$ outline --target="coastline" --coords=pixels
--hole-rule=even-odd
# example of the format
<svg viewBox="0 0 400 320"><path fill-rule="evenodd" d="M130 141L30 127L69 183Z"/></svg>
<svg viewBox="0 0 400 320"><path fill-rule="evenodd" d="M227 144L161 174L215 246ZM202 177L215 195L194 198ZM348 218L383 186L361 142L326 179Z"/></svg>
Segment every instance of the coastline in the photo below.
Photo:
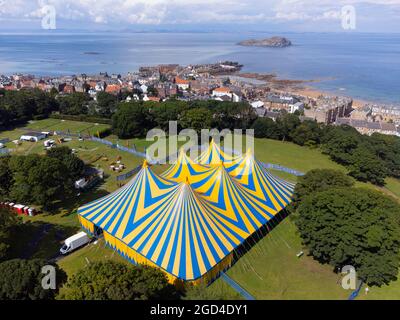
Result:
<svg viewBox="0 0 400 320"><path fill-rule="evenodd" d="M328 91L323 91L311 86L306 86L303 88L288 88L288 90L286 91L302 96L310 98L316 98L321 95L332 95L337 96L337 93L333 93ZM361 108L367 104L374 104L378 102L376 102L358 99L354 99L353 97L349 96L349 97L353 99L353 107L359 109L357 108Z"/></svg>
<svg viewBox="0 0 400 320"><path fill-rule="evenodd" d="M238 76L244 78L252 80L263 81L265 84L270 86L272 90L276 92L283 93L289 93L309 98L317 98L322 95L329 96L339 96L337 92L332 92L320 89L313 86L312 87L312 83L323 81L328 79L298 80L300 79L285 79L279 78L279 76L275 74L247 73L239 73ZM379 102L370 100L362 99L356 99L350 95L342 95L353 99L353 108L361 108L367 104L379 104Z"/></svg>

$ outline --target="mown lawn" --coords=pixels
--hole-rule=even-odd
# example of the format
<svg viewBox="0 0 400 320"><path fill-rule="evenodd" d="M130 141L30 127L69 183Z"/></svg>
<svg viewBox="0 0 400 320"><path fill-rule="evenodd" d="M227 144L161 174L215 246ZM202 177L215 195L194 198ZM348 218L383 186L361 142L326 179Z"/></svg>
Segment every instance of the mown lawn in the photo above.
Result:
<svg viewBox="0 0 400 320"><path fill-rule="evenodd" d="M290 218L286 218L268 234L253 245L245 255L240 258L234 266L227 271L227 274L257 299L274 300L291 299L321 299L325 300L338 299L346 299L351 293L343 289L338 282L339 277L335 274L330 266L320 264L305 254L299 258L295 255L303 250L300 238L296 231L296 228Z"/></svg>
<svg viewBox="0 0 400 320"><path fill-rule="evenodd" d="M55 119L50 118L48 119L41 120L35 121L31 121L26 127L33 130L48 131L59 131L68 132L75 134L80 134L78 133L96 135L98 132L111 127L110 125L76 121Z"/></svg>

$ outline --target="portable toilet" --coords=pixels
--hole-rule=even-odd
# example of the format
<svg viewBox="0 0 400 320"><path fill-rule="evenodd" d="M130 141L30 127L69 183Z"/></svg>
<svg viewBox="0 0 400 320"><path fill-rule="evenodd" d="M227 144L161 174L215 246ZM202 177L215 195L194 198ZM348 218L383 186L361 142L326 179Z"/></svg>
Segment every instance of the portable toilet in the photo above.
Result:
<svg viewBox="0 0 400 320"><path fill-rule="evenodd" d="M14 209L19 215L22 214L23 214L23 209L25 206L20 204L16 204L15 206L14 204Z"/></svg>
<svg viewBox="0 0 400 320"><path fill-rule="evenodd" d="M33 208L28 208L28 215L31 216L35 216L36 212L37 211Z"/></svg>

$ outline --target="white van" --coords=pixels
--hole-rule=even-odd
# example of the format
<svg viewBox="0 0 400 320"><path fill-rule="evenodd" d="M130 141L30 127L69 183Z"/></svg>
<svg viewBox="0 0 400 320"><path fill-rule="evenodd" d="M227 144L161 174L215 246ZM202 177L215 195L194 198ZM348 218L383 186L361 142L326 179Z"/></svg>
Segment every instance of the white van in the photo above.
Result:
<svg viewBox="0 0 400 320"><path fill-rule="evenodd" d="M78 248L83 246L90 242L90 239L85 232L82 231L77 234L74 235L64 241L64 246L60 249L60 254L65 255L73 251Z"/></svg>

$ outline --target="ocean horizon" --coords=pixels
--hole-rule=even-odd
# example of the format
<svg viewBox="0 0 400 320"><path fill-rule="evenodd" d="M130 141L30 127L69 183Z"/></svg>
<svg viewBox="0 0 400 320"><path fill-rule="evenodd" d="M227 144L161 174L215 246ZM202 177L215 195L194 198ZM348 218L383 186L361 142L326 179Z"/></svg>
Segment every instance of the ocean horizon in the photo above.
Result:
<svg viewBox="0 0 400 320"><path fill-rule="evenodd" d="M0 74L27 73L42 76L69 75L85 73L92 74L103 72L124 74L138 70L142 66L170 63L185 65L191 64L210 63L227 60L236 61L244 65L242 72L275 73L280 79L321 80L309 84L314 88L336 94L350 96L357 99L400 105L400 34L358 33L273 33L251 32L226 33L218 32L173 32L135 32L61 33L51 34L16 34L6 33L0 34ZM244 47L236 44L240 41L252 38L261 39L274 35L284 36L293 42L293 46L285 48Z"/></svg>

